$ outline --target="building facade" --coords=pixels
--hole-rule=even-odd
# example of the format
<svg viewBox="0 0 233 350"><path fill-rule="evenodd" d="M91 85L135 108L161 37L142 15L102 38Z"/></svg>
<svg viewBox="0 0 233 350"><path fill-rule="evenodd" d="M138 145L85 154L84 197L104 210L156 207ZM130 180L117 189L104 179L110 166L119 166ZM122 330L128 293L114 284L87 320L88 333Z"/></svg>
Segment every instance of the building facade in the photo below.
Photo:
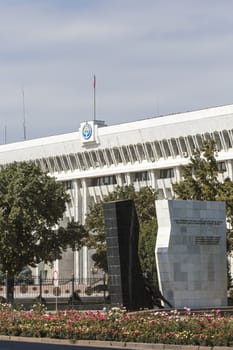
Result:
<svg viewBox="0 0 233 350"><path fill-rule="evenodd" d="M233 180L233 105L228 105L208 109L153 118L117 125L107 126L101 121L89 121L81 123L79 131L67 134L19 142L0 146L0 167L15 161L34 161L44 171L63 183L70 195L71 201L67 207L64 222L72 219L84 223L90 204L99 200L112 191L116 185L122 186L132 184L138 189L145 186L151 186L157 190L159 199L169 199L173 198L172 183L177 182L181 179L180 169L182 165L187 164L194 149L202 147L203 141L212 138L216 141L217 149L216 154L222 173L218 175L222 179L228 176ZM84 247L80 252L66 251L62 260L54 262L54 269L59 272L59 278L73 273L76 278L87 278L95 271L90 257L93 252ZM37 270L49 274L49 268L41 263Z"/></svg>

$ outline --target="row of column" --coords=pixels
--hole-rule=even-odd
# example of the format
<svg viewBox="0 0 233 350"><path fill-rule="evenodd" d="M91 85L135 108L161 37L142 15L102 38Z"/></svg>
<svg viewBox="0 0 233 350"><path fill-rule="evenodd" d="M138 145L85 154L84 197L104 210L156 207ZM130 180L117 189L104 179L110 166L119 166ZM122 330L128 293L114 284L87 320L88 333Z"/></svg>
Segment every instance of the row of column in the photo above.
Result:
<svg viewBox="0 0 233 350"><path fill-rule="evenodd" d="M94 187L90 187L88 178L78 179L72 180L73 184L72 188L70 192L72 199L72 207L67 208L67 214L76 221L80 221L83 225L85 222L85 216L92 201L96 201L98 198L103 200L103 196L114 190L114 185L109 185ZM153 169L147 170L149 173L149 180L143 181L139 181L134 183L136 190L138 190L142 187L149 186L159 191L159 199L165 198L169 199L174 196L172 189L172 182L179 182L181 178L180 167L177 166L173 168L174 170L174 178L167 178L163 179L159 178L159 173L158 169ZM75 278L86 278L90 277L90 271L92 267L91 260L86 247L83 247L81 251L74 252L73 272ZM133 173L128 172L126 173L116 175L117 185L122 186L131 184L133 179ZM232 179L232 160L226 161L227 174L222 174L222 179L228 176ZM62 265L62 261L58 263Z"/></svg>

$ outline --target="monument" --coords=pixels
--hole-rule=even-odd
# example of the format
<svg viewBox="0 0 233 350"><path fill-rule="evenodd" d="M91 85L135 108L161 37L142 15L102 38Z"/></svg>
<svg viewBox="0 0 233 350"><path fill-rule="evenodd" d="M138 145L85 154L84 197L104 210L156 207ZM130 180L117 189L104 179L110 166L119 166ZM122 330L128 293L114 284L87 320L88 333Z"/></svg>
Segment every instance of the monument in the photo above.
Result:
<svg viewBox="0 0 233 350"><path fill-rule="evenodd" d="M187 307L191 308L210 307L219 307L227 305L227 269L226 246L226 217L225 202L220 202L181 200L160 200L156 202L156 207L158 223L158 229L156 247L156 259L160 289L165 298L176 308L180 308Z"/></svg>
<svg viewBox="0 0 233 350"><path fill-rule="evenodd" d="M145 287L138 255L138 248L139 226L136 212L133 200L124 200L104 203L104 213L107 247L107 255L109 282L109 287L111 303L112 306L124 306L129 310L138 310L141 308L151 308L152 306L151 296L147 291Z"/></svg>

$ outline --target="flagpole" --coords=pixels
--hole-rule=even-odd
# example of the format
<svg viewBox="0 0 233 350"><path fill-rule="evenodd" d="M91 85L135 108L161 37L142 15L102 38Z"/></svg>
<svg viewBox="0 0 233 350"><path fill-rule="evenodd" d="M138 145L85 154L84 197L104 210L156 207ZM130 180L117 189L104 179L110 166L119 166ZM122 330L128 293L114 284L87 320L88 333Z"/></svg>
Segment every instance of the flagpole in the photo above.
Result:
<svg viewBox="0 0 233 350"><path fill-rule="evenodd" d="M7 125L5 122L4 131L4 135L5 145L7 142Z"/></svg>
<svg viewBox="0 0 233 350"><path fill-rule="evenodd" d="M94 74L94 80L93 84L94 92L94 123L96 119L96 78Z"/></svg>
<svg viewBox="0 0 233 350"><path fill-rule="evenodd" d="M23 135L25 141L26 139L26 124L25 111L25 107L24 92L24 88L22 88L22 92L23 106Z"/></svg>

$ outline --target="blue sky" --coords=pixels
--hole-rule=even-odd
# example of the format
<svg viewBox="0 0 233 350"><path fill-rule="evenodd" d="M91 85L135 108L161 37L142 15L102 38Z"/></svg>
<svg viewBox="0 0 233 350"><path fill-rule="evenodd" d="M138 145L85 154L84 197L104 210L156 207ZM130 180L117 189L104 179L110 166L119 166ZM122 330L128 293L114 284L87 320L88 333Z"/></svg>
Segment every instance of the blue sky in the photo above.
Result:
<svg viewBox="0 0 233 350"><path fill-rule="evenodd" d="M96 105L97 119L105 120L108 125L132 121L155 116L233 103L233 2L228 0L62 0L0 0L0 143L5 143L5 125L7 130L7 143L23 140L23 90L24 94L27 139L77 131L82 121L93 119L93 75L96 74Z"/></svg>

